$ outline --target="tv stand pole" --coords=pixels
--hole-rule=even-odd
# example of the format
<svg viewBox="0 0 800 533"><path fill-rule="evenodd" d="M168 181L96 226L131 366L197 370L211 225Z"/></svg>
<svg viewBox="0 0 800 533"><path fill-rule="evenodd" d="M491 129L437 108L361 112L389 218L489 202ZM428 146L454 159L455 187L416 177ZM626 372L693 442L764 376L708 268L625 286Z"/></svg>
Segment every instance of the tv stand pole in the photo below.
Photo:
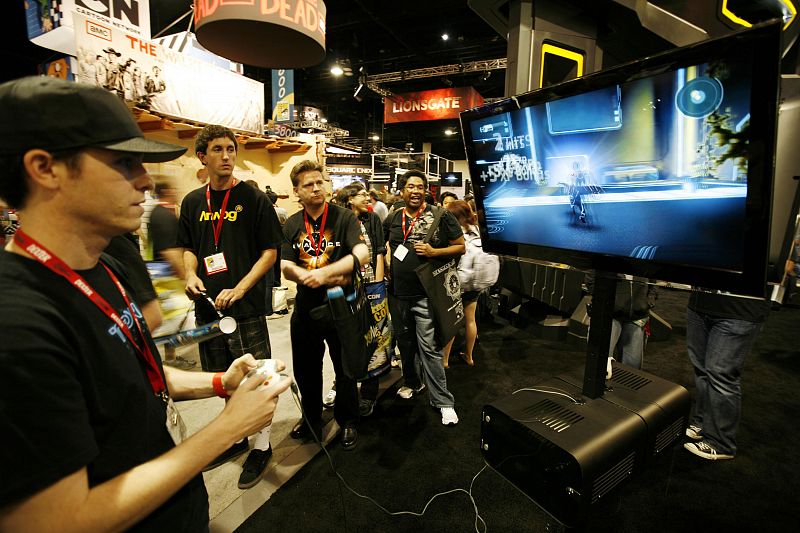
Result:
<svg viewBox="0 0 800 533"><path fill-rule="evenodd" d="M615 302L617 281L618 279L615 273L600 271L596 271L591 306L591 316L582 394L591 399L596 399L603 395L605 388L605 381Z"/></svg>

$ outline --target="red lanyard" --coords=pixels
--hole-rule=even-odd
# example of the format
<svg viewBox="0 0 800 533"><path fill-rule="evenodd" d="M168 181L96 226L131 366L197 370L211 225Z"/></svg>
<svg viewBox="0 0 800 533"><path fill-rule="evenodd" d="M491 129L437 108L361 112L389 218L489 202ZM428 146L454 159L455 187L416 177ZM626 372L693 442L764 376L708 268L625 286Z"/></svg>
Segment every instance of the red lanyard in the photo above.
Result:
<svg viewBox="0 0 800 533"><path fill-rule="evenodd" d="M309 221L307 212L304 209L304 218L305 226L308 237L315 252L315 257L319 257L323 239L324 238L323 234L326 224L328 212L328 204L325 203L319 231L319 238L317 242L314 241L313 234L313 229Z"/></svg>
<svg viewBox="0 0 800 533"><path fill-rule="evenodd" d="M165 396L166 387L153 354L147 342L139 321L132 308L131 303L122 285L114 274L105 264L101 263L118 289L130 313L143 344L141 347L134 339L131 331L111 305L90 286L86 280L51 252L21 230L18 230L14 236L15 242L39 262L56 274L61 276L77 289L93 303L121 330L133 347L138 356L145 362L147 374L153 391L156 395Z"/></svg>
<svg viewBox="0 0 800 533"><path fill-rule="evenodd" d="M220 217L217 224L213 226L214 236L215 250L218 250L218 244L221 233L222 225L224 221L226 212L225 210L227 205L232 188L236 185L237 181L236 178L233 178L233 183L226 193L223 200L220 211ZM212 213L210 189L210 184L207 185L206 196L208 209L208 213ZM212 220L212 226L213 224L213 218Z"/></svg>
<svg viewBox="0 0 800 533"><path fill-rule="evenodd" d="M406 228L406 209L404 208L402 212L402 220L403 242L405 243L408 237L416 222L419 218L426 208L426 204L427 203L423 202L419 210L407 229Z"/></svg>

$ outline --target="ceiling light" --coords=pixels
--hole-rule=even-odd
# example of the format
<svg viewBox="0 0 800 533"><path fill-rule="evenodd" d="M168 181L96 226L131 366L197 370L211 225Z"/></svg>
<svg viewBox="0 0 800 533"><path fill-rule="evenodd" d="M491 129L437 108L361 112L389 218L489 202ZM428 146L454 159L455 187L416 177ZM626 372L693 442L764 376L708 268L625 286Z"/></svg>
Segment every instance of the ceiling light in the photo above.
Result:
<svg viewBox="0 0 800 533"><path fill-rule="evenodd" d="M450 136L455 135L456 133L455 131L449 128L444 131L445 135Z"/></svg>
<svg viewBox="0 0 800 533"><path fill-rule="evenodd" d="M323 117L324 118L320 118L320 122L323 123L327 123L328 121L327 119Z"/></svg>
<svg viewBox="0 0 800 533"><path fill-rule="evenodd" d="M377 134L373 134L371 137L371 140L376 141L380 140L380 138Z"/></svg>
<svg viewBox="0 0 800 533"><path fill-rule="evenodd" d="M340 65L336 64L335 64L331 67L330 72L335 76L341 76L344 72L344 71Z"/></svg>
<svg viewBox="0 0 800 533"><path fill-rule="evenodd" d="M449 35L447 33L443 33L441 36L441 37L443 41L447 41L449 39Z"/></svg>

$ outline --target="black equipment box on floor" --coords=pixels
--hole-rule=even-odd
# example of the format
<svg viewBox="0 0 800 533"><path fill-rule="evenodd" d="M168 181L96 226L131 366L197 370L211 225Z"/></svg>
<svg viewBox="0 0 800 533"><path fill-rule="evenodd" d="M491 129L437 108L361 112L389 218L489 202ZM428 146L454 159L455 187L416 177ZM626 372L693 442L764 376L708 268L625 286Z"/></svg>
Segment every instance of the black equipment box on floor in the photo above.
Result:
<svg viewBox="0 0 800 533"><path fill-rule="evenodd" d="M482 415L481 440L482 455L488 464L562 524L571 527L583 525L593 505L609 495L648 464L654 456L679 439L688 420L689 394L684 388L641 371L615 365L614 372L619 372L626 385L610 381L614 394L592 400L581 393L582 372L549 379L484 407Z"/></svg>

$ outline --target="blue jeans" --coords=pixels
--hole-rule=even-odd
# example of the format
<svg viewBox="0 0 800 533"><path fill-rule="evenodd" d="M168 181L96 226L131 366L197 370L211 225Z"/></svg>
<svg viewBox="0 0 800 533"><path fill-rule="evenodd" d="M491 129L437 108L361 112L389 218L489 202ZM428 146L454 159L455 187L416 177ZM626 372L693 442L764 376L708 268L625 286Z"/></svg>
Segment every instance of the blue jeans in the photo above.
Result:
<svg viewBox="0 0 800 533"><path fill-rule="evenodd" d="M609 355L613 355L615 346L619 343L621 357L620 362L633 368L642 369L643 355L645 343L645 336L644 327L646 320L641 326L638 322L628 321L622 322L613 318Z"/></svg>
<svg viewBox="0 0 800 533"><path fill-rule="evenodd" d="M400 351L405 385L417 390L423 382L428 386L430 403L437 408L454 407L454 396L448 391L443 363L442 349L435 340L434 322L428 307L428 299L406 300L389 295L389 304L393 330Z"/></svg>
<svg viewBox="0 0 800 533"><path fill-rule="evenodd" d="M750 351L763 324L742 320L707 316L687 309L687 344L689 356L694 368L696 387L695 411L691 424L702 428L702 437L719 453L736 455L736 435L741 415L741 370L746 356Z"/></svg>

